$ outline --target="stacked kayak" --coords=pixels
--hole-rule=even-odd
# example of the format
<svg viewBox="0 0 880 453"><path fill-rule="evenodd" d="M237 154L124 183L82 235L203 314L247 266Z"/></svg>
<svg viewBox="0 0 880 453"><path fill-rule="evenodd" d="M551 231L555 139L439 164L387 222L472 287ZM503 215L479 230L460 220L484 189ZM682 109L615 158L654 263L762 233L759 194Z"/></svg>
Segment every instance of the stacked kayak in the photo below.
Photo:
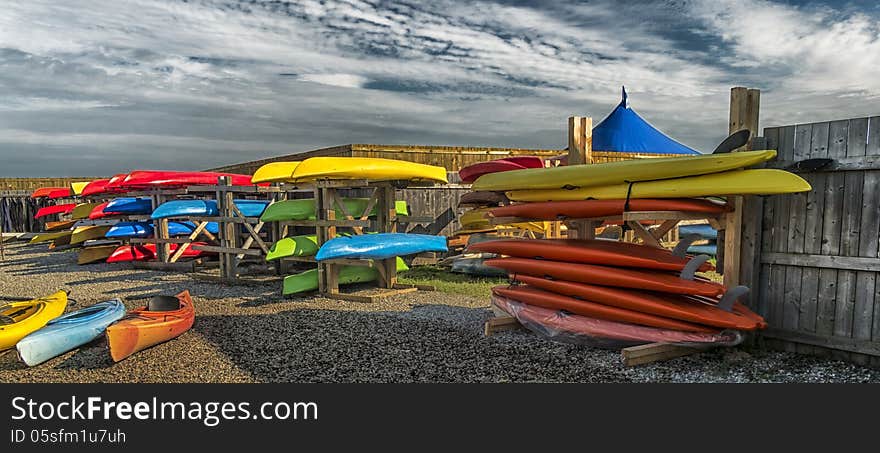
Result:
<svg viewBox="0 0 880 453"><path fill-rule="evenodd" d="M287 200L274 203L266 208L259 219L264 222L281 221L306 220L314 220L316 211L316 203L313 198L303 199ZM343 203L346 213L356 218L360 218L369 205L369 198L344 198ZM408 215L408 209L405 201L395 201L395 210L398 215ZM337 218L344 218L343 210L339 206L335 206L335 213ZM369 214L369 217L375 217L377 212L376 208L374 205Z"/></svg>
<svg viewBox="0 0 880 453"><path fill-rule="evenodd" d="M247 175L211 172L165 171L137 170L123 176L118 175L110 180L103 189L120 191L142 189L184 187L194 185L217 185L219 177L224 176L229 177L231 185L251 185L251 177Z"/></svg>
<svg viewBox="0 0 880 453"><path fill-rule="evenodd" d="M472 183L481 176L486 174L495 173L532 168L544 168L544 160L539 157L533 156L521 156L519 157L511 157L473 164L459 170L459 175L463 183Z"/></svg>
<svg viewBox="0 0 880 453"><path fill-rule="evenodd" d="M108 245L96 245L82 248L79 252L77 260L77 264L82 265L106 262L109 257L120 247L118 244L110 244Z"/></svg>
<svg viewBox="0 0 880 453"><path fill-rule="evenodd" d="M351 259L383 259L426 252L448 252L446 238L442 236L400 233L375 233L377 234L356 235L335 237L322 245L315 257L317 261L346 258Z"/></svg>
<svg viewBox="0 0 880 453"><path fill-rule="evenodd" d="M688 253L697 254L704 254L710 256L717 256L717 244L718 232L708 224L685 224L678 227L680 237L695 236L698 238L687 248Z"/></svg>
<svg viewBox="0 0 880 453"><path fill-rule="evenodd" d="M305 293L315 291L319 288L318 275L318 269L312 269L297 274L286 276L283 282L283 295L289 295ZM379 273L374 267L345 265L340 267L338 275L338 283L341 285L348 285L376 281L379 277ZM401 258L396 258L396 269L398 273L409 269Z"/></svg>
<svg viewBox="0 0 880 453"><path fill-rule="evenodd" d="M266 257L266 261L273 261L284 258L291 257L303 257L314 256L318 250L317 239L316 235L302 235L298 236L288 237L275 242L271 247Z"/></svg>
<svg viewBox="0 0 880 453"><path fill-rule="evenodd" d="M300 162L298 161L291 161L289 162L275 162L263 165L252 175L251 180L253 184L289 181L293 176L293 174Z"/></svg>
<svg viewBox="0 0 880 453"><path fill-rule="evenodd" d="M71 219L76 220L88 219L89 215L94 208L101 203L79 203L71 212Z"/></svg>
<svg viewBox="0 0 880 453"><path fill-rule="evenodd" d="M105 236L107 238L128 238L132 237L145 238L154 235L154 227L152 223L148 222L119 222L110 227ZM180 222L172 221L168 223L168 231L170 236L175 236L190 235L195 231L196 227L195 223L191 222ZM205 230L212 234L217 234L219 230L219 226L217 222L208 222Z"/></svg>
<svg viewBox="0 0 880 453"><path fill-rule="evenodd" d="M178 217L201 216L209 217L219 215L218 206L216 200L173 200L162 204L155 209L151 215L151 219L173 218ZM259 217L270 203L264 200L250 200L242 199L240 200L234 200L234 204L241 212L245 217Z"/></svg>
<svg viewBox="0 0 880 453"><path fill-rule="evenodd" d="M154 296L147 305L131 311L122 319L106 328L106 336L109 346L111 358L115 362L119 362L135 353L175 338L181 335L191 328L195 319L195 308L191 297L188 291L184 291L174 296Z"/></svg>
<svg viewBox="0 0 880 453"><path fill-rule="evenodd" d="M69 188L59 187L42 187L37 189L31 194L31 198L48 198L52 193L56 193L60 191L69 190Z"/></svg>
<svg viewBox="0 0 880 453"><path fill-rule="evenodd" d="M599 240L504 240L481 242L470 246L468 251L495 254L503 257L485 261L485 265L506 271L513 284L493 288L493 295L513 316L524 317L524 325L539 325L541 319L550 320L546 327L549 331L567 326L566 335L596 340L596 344L622 338L632 341L650 342L662 337L675 338L670 332L680 335L698 334L705 336L706 342L720 342L723 330L747 331L766 328L764 320L735 299L743 294L744 288L730 289L693 273L713 269L702 257L678 256L669 251L641 245ZM577 322L560 323L564 316L576 316ZM639 332L646 334L639 338L632 337ZM603 329L595 328L598 322Z"/></svg>
<svg viewBox="0 0 880 453"><path fill-rule="evenodd" d="M139 198L125 197L120 197L112 200L104 207L104 211L124 215L142 215L152 213L152 202L150 198L138 197Z"/></svg>
<svg viewBox="0 0 880 453"><path fill-rule="evenodd" d="M65 204L55 205L46 206L41 208L35 213L34 218L37 219L48 216L52 215L61 214L69 214L76 208L77 204L75 203L69 203Z"/></svg>
<svg viewBox="0 0 880 453"><path fill-rule="evenodd" d="M119 299L113 299L62 315L50 321L42 328L21 339L16 345L20 357L29 366L34 366L86 344L100 337L108 326L122 318L125 313L125 307Z"/></svg>
<svg viewBox="0 0 880 453"><path fill-rule="evenodd" d="M67 306L68 299L66 291L59 291L48 296L32 300L17 302L11 302L0 305L0 351L12 348L23 338L46 325L51 320L61 315Z"/></svg>
<svg viewBox="0 0 880 453"><path fill-rule="evenodd" d="M434 182L447 183L446 168L392 159L349 157L313 157L300 162L275 162L264 165L255 172L252 182L257 183L272 182L297 183L307 183L322 179L337 180L358 180L363 179L373 181L405 180L419 182Z"/></svg>
<svg viewBox="0 0 880 453"><path fill-rule="evenodd" d="M94 240L104 238L106 233L110 230L111 226L82 226L74 229L71 234L70 240L70 244L80 244L90 240Z"/></svg>
<svg viewBox="0 0 880 453"><path fill-rule="evenodd" d="M147 244L131 245L125 245L117 247L109 256L106 260L107 263L141 261L148 261L156 259L157 255L157 249L156 244L148 243ZM196 258L210 253L195 249L191 246L208 245L203 242L192 242L182 253L181 258ZM182 245L176 244L169 244L170 253L176 253L178 248Z"/></svg>

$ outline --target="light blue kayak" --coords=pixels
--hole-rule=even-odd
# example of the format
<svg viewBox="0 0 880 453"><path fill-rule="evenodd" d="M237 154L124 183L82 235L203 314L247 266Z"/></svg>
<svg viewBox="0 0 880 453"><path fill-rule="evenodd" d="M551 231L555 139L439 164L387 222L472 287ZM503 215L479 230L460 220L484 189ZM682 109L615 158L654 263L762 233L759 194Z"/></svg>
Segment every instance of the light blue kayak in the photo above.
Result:
<svg viewBox="0 0 880 453"><path fill-rule="evenodd" d="M205 217L216 216L219 214L217 203L215 200L173 200L162 204L153 211L151 218L156 219L178 217L201 216ZM235 204L242 213L247 217L258 217L262 214L269 202L264 200L234 200Z"/></svg>
<svg viewBox="0 0 880 453"><path fill-rule="evenodd" d="M103 212L109 213L132 214L148 214L152 212L152 203L150 198L143 198L121 197L110 201L104 209Z"/></svg>
<svg viewBox="0 0 880 453"><path fill-rule="evenodd" d="M696 234L705 239L716 240L718 232L709 225L707 224L693 224L691 225L681 225L678 227L679 231L679 236L683 237L692 234Z"/></svg>
<svg viewBox="0 0 880 453"><path fill-rule="evenodd" d="M702 255L717 256L717 246L714 242L710 244L702 245L692 245L687 249L687 253L697 255Z"/></svg>
<svg viewBox="0 0 880 453"><path fill-rule="evenodd" d="M446 237L429 235L397 233L377 233L375 234L355 235L343 237L337 237L325 243L319 250L315 257L317 261L340 258L363 259L383 259L426 252L447 252L447 246Z"/></svg>
<svg viewBox="0 0 880 453"><path fill-rule="evenodd" d="M88 343L102 335L107 327L123 317L127 311L119 299L112 299L58 317L48 322L46 326L30 334L18 342L16 346L19 355L28 366L34 366Z"/></svg>

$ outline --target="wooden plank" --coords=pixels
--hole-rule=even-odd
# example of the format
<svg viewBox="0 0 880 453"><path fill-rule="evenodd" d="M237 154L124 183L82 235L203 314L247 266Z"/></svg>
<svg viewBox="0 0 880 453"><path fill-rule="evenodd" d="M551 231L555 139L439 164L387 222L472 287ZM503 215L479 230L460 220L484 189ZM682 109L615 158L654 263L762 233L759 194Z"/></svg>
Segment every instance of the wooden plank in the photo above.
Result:
<svg viewBox="0 0 880 453"><path fill-rule="evenodd" d="M837 236L836 240L839 244L837 255L852 256L857 252L857 233L853 239L852 231L857 225L859 212L855 212L861 207L861 194L855 192L856 176L847 174L834 174L831 178L839 178L839 185L835 187L840 196L840 200L830 213L837 222ZM837 273L835 317L834 322L834 335L848 337L852 335L853 308L855 297L855 272L840 269ZM834 158L847 156L847 141L849 134L849 121L832 121L829 126L829 157ZM857 186L860 193L862 184L860 179ZM858 196L858 205L853 201Z"/></svg>
<svg viewBox="0 0 880 453"><path fill-rule="evenodd" d="M786 271L783 294L783 328L796 331L799 327L802 305L804 309L812 301L808 294L804 298L802 293L803 287L802 269L798 267L789 267ZM803 193L789 195L789 223L788 234L786 238L788 253L804 254L807 195ZM811 149L812 126L808 124L795 126L793 149L793 160L805 160L809 156ZM808 284L807 291L811 290Z"/></svg>
<svg viewBox="0 0 880 453"><path fill-rule="evenodd" d="M772 197L775 203L772 226L772 238L770 251L780 253L788 252L788 234L790 215L790 197L785 194ZM785 300L784 286L787 270L785 266L773 266L769 269L771 273L769 285L770 307L768 323L771 327L783 327ZM794 152L795 126L785 126L780 129L779 134L778 154L790 159Z"/></svg>
<svg viewBox="0 0 880 453"><path fill-rule="evenodd" d="M568 165L588 164L593 163L592 150L592 118L574 116L568 118Z"/></svg>
<svg viewBox="0 0 880 453"><path fill-rule="evenodd" d="M508 316L498 316L488 319L484 324L484 336L488 337L496 333L513 330L523 329L524 327L519 323L515 317L507 315Z"/></svg>
<svg viewBox="0 0 880 453"><path fill-rule="evenodd" d="M763 207L759 248L756 252L758 281L758 288L751 288L751 292L756 294L757 302L757 313L769 321L771 316L771 308L774 298L774 286L770 284L774 267L767 264L761 264L760 259L761 253L768 252L772 250L774 232L773 225L775 218L775 208L778 203L777 197L767 197L763 202ZM769 149L778 149L780 128L765 128L763 133Z"/></svg>
<svg viewBox="0 0 880 453"><path fill-rule="evenodd" d="M251 249L245 249L233 247L221 246L199 245L192 245L191 247L195 250L199 250L209 252L215 252L224 255L232 254L237 255L241 254L251 256L263 256L262 251Z"/></svg>
<svg viewBox="0 0 880 453"><path fill-rule="evenodd" d="M628 367L646 364L693 354L703 352L709 348L702 348L690 347L661 343L651 343L647 344L629 347L622 349L621 353L623 365Z"/></svg>
<svg viewBox="0 0 880 453"><path fill-rule="evenodd" d="M879 203L874 201L880 186L880 172L871 172L865 173L865 184L863 206L873 202L874 205L864 210L863 219L867 220L861 225L861 240L869 241L870 245L863 250L865 254L879 251L874 249L874 243L880 235L880 226L876 225L880 216L878 209ZM868 119L868 139L866 145L866 156L880 156L880 115ZM880 287L877 283L877 277L875 274L875 288L873 296L872 339L875 343L880 342ZM872 366L880 367L880 359L872 359ZM870 185L871 189L867 189Z"/></svg>
<svg viewBox="0 0 880 453"><path fill-rule="evenodd" d="M657 239L652 235L650 231L645 228L641 223L633 221L629 221L625 223L631 228L635 235L643 241L645 245L646 245L658 248L662 248L662 246Z"/></svg>
<svg viewBox="0 0 880 453"><path fill-rule="evenodd" d="M834 286L823 285L822 273L827 271L835 274L829 278L836 279L836 271L832 271L808 267L802 269L801 312L799 319L800 330L816 333L819 315L823 309L827 314L829 305L833 308L834 295L827 292ZM801 175L810 182L812 188L810 192L806 193L806 200L804 218L804 253L811 254L821 254L823 239L823 220L825 205L825 190L827 175L819 172ZM828 123L811 124L810 143L809 154L804 158L822 158L827 157L828 134ZM833 309L830 314L833 319ZM830 300L823 299L828 296Z"/></svg>
<svg viewBox="0 0 880 453"><path fill-rule="evenodd" d="M880 272L880 258L853 257L807 254L801 254L779 253L768 252L761 255L761 263L768 264L786 266L812 267L816 268L833 269L839 269L843 271L857 272L855 271Z"/></svg>
<svg viewBox="0 0 880 453"><path fill-rule="evenodd" d="M244 223L245 228L248 232L250 236L243 246L242 248L246 249L250 247L251 243L255 241L265 254L269 254L269 248L259 236L259 231L249 224L248 223ZM242 218L246 217L235 204L231 204L231 209L235 215ZM257 225L260 230L265 223L261 222Z"/></svg>
<svg viewBox="0 0 880 453"><path fill-rule="evenodd" d="M193 240L198 237L201 232L204 231L208 224L207 222L201 222L191 234L187 238L189 242L184 243L180 246L178 248L172 256L169 262L173 263L177 261L185 252L190 245Z"/></svg>
<svg viewBox="0 0 880 453"><path fill-rule="evenodd" d="M816 334L805 332L797 332L775 329L767 329L759 334L766 337L801 343L844 351L853 352L875 356L880 355L880 342L855 339L851 338Z"/></svg>

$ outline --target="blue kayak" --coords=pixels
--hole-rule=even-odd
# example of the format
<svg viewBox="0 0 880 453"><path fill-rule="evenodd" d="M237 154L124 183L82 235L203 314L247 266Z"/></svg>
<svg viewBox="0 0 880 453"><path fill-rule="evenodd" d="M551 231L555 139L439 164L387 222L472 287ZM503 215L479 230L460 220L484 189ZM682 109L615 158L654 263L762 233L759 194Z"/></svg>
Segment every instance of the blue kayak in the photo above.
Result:
<svg viewBox="0 0 880 453"><path fill-rule="evenodd" d="M102 211L108 213L114 213L138 215L139 214L148 214L152 212L152 201L148 198L141 198L122 197L111 200Z"/></svg>
<svg viewBox="0 0 880 453"><path fill-rule="evenodd" d="M375 234L355 235L335 238L325 243L319 250L315 257L317 261L340 258L363 259L383 259L426 252L447 252L447 242L445 236L397 233L377 233Z"/></svg>
<svg viewBox="0 0 880 453"><path fill-rule="evenodd" d="M109 325L121 319L126 313L125 307L119 299L112 299L58 317L48 322L46 326L26 336L15 345L19 355L27 365L34 366L88 343L101 336Z"/></svg>
<svg viewBox="0 0 880 453"><path fill-rule="evenodd" d="M206 217L217 216L219 213L216 200L173 200L162 204L154 210L150 218L155 219L177 217L200 216ZM269 202L264 200L234 200L235 204L242 213L247 217L259 217L265 209Z"/></svg>
<svg viewBox="0 0 880 453"><path fill-rule="evenodd" d="M111 227L105 235L108 238L121 238L136 237L143 238L152 236L154 232L154 226L149 222L119 222ZM189 235L197 228L193 222L168 222L169 236L176 236ZM209 222L205 229L210 233L215 234L219 233L219 226L217 222Z"/></svg>
<svg viewBox="0 0 880 453"><path fill-rule="evenodd" d="M701 238L715 240L717 237L718 232L708 224L693 224L691 225L681 225L678 227L679 231L679 236L682 237L693 234L698 234Z"/></svg>

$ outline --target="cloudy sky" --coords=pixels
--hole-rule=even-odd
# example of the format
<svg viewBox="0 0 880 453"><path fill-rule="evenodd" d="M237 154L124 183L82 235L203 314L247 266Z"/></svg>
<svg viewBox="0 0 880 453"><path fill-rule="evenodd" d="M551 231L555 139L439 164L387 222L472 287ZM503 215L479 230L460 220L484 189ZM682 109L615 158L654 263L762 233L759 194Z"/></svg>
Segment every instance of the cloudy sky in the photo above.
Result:
<svg viewBox="0 0 880 453"><path fill-rule="evenodd" d="M564 148L566 117L586 114L598 122L618 103L620 86L626 84L632 107L661 130L694 148L709 151L726 135L728 88L741 85L762 89L762 127L880 114L880 8L877 1L827 2L774 2L757 0L496 2L404 1L66 0L4 0L0 17L0 176L100 176L138 168L199 169L345 143L420 144Z"/></svg>

